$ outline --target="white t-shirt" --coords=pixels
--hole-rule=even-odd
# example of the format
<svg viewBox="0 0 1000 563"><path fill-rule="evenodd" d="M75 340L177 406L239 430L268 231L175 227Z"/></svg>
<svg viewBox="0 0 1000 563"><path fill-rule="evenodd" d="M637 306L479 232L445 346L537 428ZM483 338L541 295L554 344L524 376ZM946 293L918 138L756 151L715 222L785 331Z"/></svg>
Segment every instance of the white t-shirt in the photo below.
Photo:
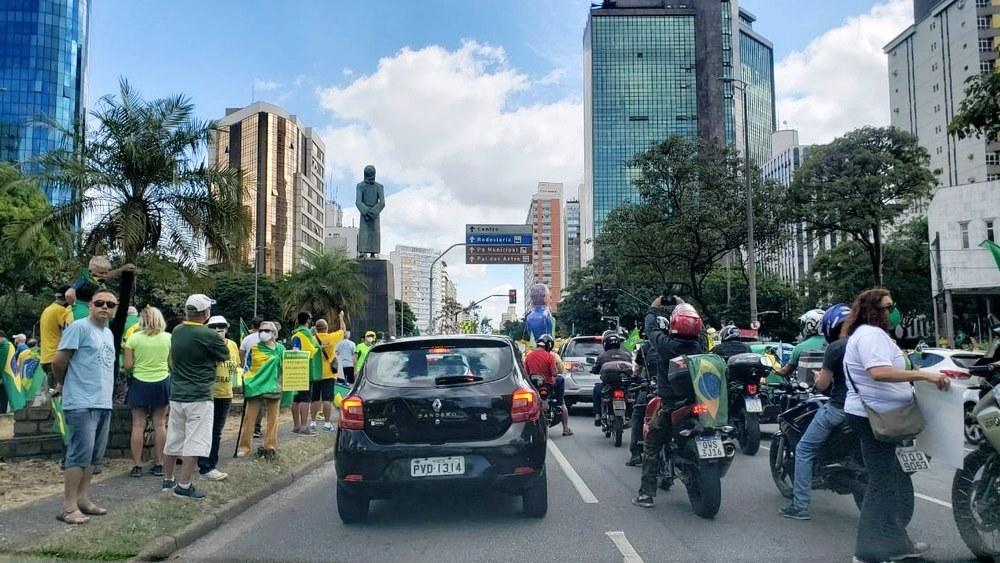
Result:
<svg viewBox="0 0 1000 563"><path fill-rule="evenodd" d="M335 353L337 357L337 362L340 367L354 367L355 361L354 362L356 348L355 344L348 338L344 338L337 345L335 349Z"/></svg>
<svg viewBox="0 0 1000 563"><path fill-rule="evenodd" d="M260 342L260 334L257 330L248 334L241 342L239 349L243 354L247 354L256 344Z"/></svg>
<svg viewBox="0 0 1000 563"><path fill-rule="evenodd" d="M906 382L895 382L875 381L869 374L867 370L874 367L889 366L905 370L906 364L903 353L885 331L880 328L869 325L862 325L855 330L848 340L844 361L845 370L850 376L847 382L848 390L844 409L846 413L863 417L867 416L858 393L859 391L868 407L880 413L907 405L912 400L913 394L911 383Z"/></svg>

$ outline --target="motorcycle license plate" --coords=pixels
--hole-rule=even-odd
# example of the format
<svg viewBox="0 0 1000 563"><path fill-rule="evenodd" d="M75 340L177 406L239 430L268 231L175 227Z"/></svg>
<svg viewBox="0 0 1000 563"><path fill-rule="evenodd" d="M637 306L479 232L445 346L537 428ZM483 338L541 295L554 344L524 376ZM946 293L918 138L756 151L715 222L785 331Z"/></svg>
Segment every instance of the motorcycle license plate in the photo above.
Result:
<svg viewBox="0 0 1000 563"><path fill-rule="evenodd" d="M623 400L613 400L613 409L617 415L625 412L626 408L626 402Z"/></svg>
<svg viewBox="0 0 1000 563"><path fill-rule="evenodd" d="M701 437L696 438L696 442L699 458L704 459L712 459L725 457L725 452L721 438L717 436Z"/></svg>
<svg viewBox="0 0 1000 563"><path fill-rule="evenodd" d="M464 457L460 456L446 457L418 458L411 459L411 477L422 477L452 475L460 475L464 474Z"/></svg>
<svg viewBox="0 0 1000 563"><path fill-rule="evenodd" d="M905 472L910 473L929 469L929 463L925 453L912 447L896 447L896 455L901 467Z"/></svg>
<svg viewBox="0 0 1000 563"><path fill-rule="evenodd" d="M751 413L760 413L763 411L761 399L758 397L745 397L745 408L746 412Z"/></svg>

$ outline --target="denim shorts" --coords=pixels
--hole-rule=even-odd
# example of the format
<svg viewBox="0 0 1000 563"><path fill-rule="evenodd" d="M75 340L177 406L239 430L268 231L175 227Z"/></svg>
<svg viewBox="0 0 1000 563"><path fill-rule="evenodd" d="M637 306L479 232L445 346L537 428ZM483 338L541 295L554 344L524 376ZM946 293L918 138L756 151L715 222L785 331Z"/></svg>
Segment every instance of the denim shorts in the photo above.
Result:
<svg viewBox="0 0 1000 563"><path fill-rule="evenodd" d="M65 455L64 468L70 468L74 467L87 468L98 464L104 456L109 434L111 415L111 409L74 409L64 411L64 415L68 434L68 442Z"/></svg>

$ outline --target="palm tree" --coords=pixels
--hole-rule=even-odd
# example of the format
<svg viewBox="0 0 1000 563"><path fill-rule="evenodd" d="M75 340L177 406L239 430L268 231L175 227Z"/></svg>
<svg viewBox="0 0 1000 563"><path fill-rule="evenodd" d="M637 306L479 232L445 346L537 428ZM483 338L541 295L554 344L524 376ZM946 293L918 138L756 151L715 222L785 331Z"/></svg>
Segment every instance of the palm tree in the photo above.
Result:
<svg viewBox="0 0 1000 563"><path fill-rule="evenodd" d="M184 94L147 101L123 78L118 96L103 96L91 116L95 126L89 135L61 127L64 134L76 140L77 151L65 149L56 150L40 158L44 179L78 188L77 198L52 210L43 221L23 230L18 238L21 244L27 244L37 229L54 222L83 224L83 251L87 253L113 252L132 262L145 250L170 254L185 263L193 265L206 241L218 262L235 267L243 262L252 232L249 209L243 205L244 189L240 171L231 169L215 170L195 161L203 152L216 125L195 119L193 103Z"/></svg>
<svg viewBox="0 0 1000 563"><path fill-rule="evenodd" d="M357 261L348 257L342 250L319 252L308 252L302 265L282 281L279 291L282 297L283 309L286 318L293 319L299 311L309 311L316 316L327 316L343 310L348 312L360 310L367 302L368 294L367 284L359 272Z"/></svg>

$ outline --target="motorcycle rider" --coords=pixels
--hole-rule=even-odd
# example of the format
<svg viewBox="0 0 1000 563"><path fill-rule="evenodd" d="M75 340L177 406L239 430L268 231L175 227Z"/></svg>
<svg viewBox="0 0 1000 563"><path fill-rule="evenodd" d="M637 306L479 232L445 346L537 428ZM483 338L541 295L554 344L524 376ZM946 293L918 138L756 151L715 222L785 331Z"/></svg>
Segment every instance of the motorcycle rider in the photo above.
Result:
<svg viewBox="0 0 1000 563"><path fill-rule="evenodd" d="M750 353L751 349L748 344L739 340L740 336L740 331L735 325L729 325L722 328L719 332L721 342L711 349L712 353L718 355L728 361L729 358L737 354Z"/></svg>
<svg viewBox="0 0 1000 563"><path fill-rule="evenodd" d="M798 367L800 356L804 353L824 349L827 344L826 340L819 332L821 322L825 313L822 309L813 309L805 313L799 318L802 340L793 348L789 362L772 373L786 378L795 372Z"/></svg>
<svg viewBox="0 0 1000 563"><path fill-rule="evenodd" d="M625 466L634 467L642 465L642 454L643 450L640 442L642 435L645 410L650 393L644 388L639 391L633 409L631 423L630 452L631 456ZM641 344L637 350L635 361L636 363L637 378L642 381L649 382L655 382L659 367L659 356L652 344L648 341ZM658 322L662 322L662 327L666 329L667 321L664 317L658 317Z"/></svg>
<svg viewBox="0 0 1000 563"><path fill-rule="evenodd" d="M669 383L667 364L671 359L684 355L702 354L707 352L707 347L701 339L702 327L702 320L693 307L686 304L680 297L674 296L675 305L669 319L669 333L660 328L657 321L657 310L665 305L660 296L655 299L645 317L645 330L660 359L660 367L656 375L656 392L663 400L660 408L649 423L649 433L645 436L641 484L638 496L632 499L632 504L649 509L653 506L657 487L659 469L659 452L670 441L672 428L669 405L676 395Z"/></svg>
<svg viewBox="0 0 1000 563"><path fill-rule="evenodd" d="M563 436L569 436L574 435L568 424L569 414L564 399L565 382L555 356L552 352L555 343L553 337L548 334L543 334L536 342L536 347L525 355L523 362L524 367L529 376L541 376L552 388L554 397L562 412L562 418Z"/></svg>
<svg viewBox="0 0 1000 563"><path fill-rule="evenodd" d="M821 332L828 345L825 351L822 369L816 373L815 382L816 389L822 391L829 389L830 400L820 407L796 447L793 492L793 500L788 506L779 510L779 514L786 518L797 520L810 520L809 510L813 464L816 457L827 438L845 422L844 406L847 390L843 363L848 338L840 338L841 326L850 312L850 307L845 304L836 304L825 311L821 321Z"/></svg>
<svg viewBox="0 0 1000 563"><path fill-rule="evenodd" d="M591 373L597 375L601 374L601 369L607 362L617 361L632 362L631 354L622 348L624 340L621 335L613 331L606 331L602 338L604 351L596 360L594 365L591 370ZM601 397L606 383L602 380L594 385L592 396L593 413L595 418L595 426L601 426Z"/></svg>

